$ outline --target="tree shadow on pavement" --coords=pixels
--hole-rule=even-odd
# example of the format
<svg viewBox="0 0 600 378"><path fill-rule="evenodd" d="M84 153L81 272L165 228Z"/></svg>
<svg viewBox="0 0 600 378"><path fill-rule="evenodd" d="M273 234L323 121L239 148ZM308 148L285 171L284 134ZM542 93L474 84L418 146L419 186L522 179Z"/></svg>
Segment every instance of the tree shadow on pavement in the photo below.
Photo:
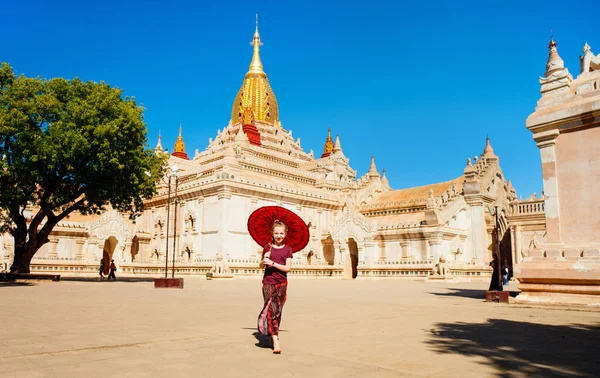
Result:
<svg viewBox="0 0 600 378"><path fill-rule="evenodd" d="M430 332L431 338L426 342L437 353L461 355L486 358L488 363L496 368L498 377L512 378L525 376L530 377L600 377L600 361L597 356L600 337L600 323L595 325L551 325L511 321L500 319L490 319L485 323L438 323Z"/></svg>

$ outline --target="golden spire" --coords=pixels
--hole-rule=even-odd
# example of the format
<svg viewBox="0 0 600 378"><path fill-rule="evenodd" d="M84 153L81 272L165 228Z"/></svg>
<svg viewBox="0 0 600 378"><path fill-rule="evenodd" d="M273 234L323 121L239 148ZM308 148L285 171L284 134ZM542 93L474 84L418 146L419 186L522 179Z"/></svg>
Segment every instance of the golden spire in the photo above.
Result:
<svg viewBox="0 0 600 378"><path fill-rule="evenodd" d="M254 120L263 122L274 125L278 125L279 123L277 100L269 83L260 58L260 46L262 45L258 28L258 16L257 14L255 31L252 43L254 50L249 69L245 76L244 81L235 99L232 109L232 114L231 119L233 124L241 123L245 112L249 109L252 112Z"/></svg>
<svg viewBox="0 0 600 378"><path fill-rule="evenodd" d="M256 27L253 39L250 45L253 45L254 49L253 57L250 65L248 73L245 75L247 76L251 74L256 74L261 75L267 77L263 69L262 63L260 59L260 46L264 45L260 40L260 35L258 29L258 13L256 16Z"/></svg>
<svg viewBox="0 0 600 378"><path fill-rule="evenodd" d="M180 122L179 135L177 141L175 142L174 151L172 155L178 157L188 160L190 160L185 152L185 145L182 136L182 126Z"/></svg>
<svg viewBox="0 0 600 378"><path fill-rule="evenodd" d="M329 156L333 151L334 147L334 143L331 136L331 130L329 126L328 128L328 134L324 147L324 151L322 155L321 154L321 158Z"/></svg>

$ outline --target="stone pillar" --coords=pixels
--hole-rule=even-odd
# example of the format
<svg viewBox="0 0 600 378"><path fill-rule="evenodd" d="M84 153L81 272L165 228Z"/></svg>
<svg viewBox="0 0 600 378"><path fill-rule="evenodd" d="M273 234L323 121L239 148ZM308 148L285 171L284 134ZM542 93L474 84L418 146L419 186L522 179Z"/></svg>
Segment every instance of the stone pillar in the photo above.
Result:
<svg viewBox="0 0 600 378"><path fill-rule="evenodd" d="M521 262L522 257L521 253L522 249L522 241L521 226L516 224L515 229L515 255L516 259L514 261L515 264L520 264Z"/></svg>
<svg viewBox="0 0 600 378"><path fill-rule="evenodd" d="M425 245L425 259L428 260L433 260L433 256L432 254L431 247L429 239L427 239Z"/></svg>
<svg viewBox="0 0 600 378"><path fill-rule="evenodd" d="M412 258L410 248L410 242L407 240L402 240L400 243L400 244L402 248L402 255L401 259L404 261L407 261L411 259Z"/></svg>
<svg viewBox="0 0 600 378"><path fill-rule="evenodd" d="M84 259L83 248L85 244L85 240L83 239L77 239L76 242L76 248L75 259L78 260L82 260Z"/></svg>
<svg viewBox="0 0 600 378"><path fill-rule="evenodd" d="M140 262L149 262L151 258L151 254L152 252L150 249L150 239L140 238L139 237L138 242L139 247L137 259Z"/></svg>
<svg viewBox="0 0 600 378"><path fill-rule="evenodd" d="M195 245L197 246L196 251L197 257L200 258L203 256L203 235L202 231L204 230L204 197L198 197L197 201L199 205L197 214L196 232L194 236L196 241Z"/></svg>
<svg viewBox="0 0 600 378"><path fill-rule="evenodd" d="M88 241L88 245L87 260L95 261L99 261L102 257L102 252L103 251L98 248L98 241L95 239L91 239Z"/></svg>
<svg viewBox="0 0 600 378"><path fill-rule="evenodd" d="M334 243L334 265L340 265L342 262L342 251L341 246L338 242Z"/></svg>
<svg viewBox="0 0 600 378"><path fill-rule="evenodd" d="M511 253L513 265L513 267L517 264L516 259L516 254L517 256L516 249L516 245L515 234L516 234L515 230L515 226L510 226L509 229L511 237Z"/></svg>
<svg viewBox="0 0 600 378"><path fill-rule="evenodd" d="M558 188L555 146L559 131L555 129L534 134L534 138L540 151L542 166L542 170L544 193L545 206L544 210L546 219L547 243L562 243L560 223Z"/></svg>
<svg viewBox="0 0 600 378"><path fill-rule="evenodd" d="M365 263L365 255L364 246L362 245L357 244L358 262L359 265L361 265Z"/></svg>
<svg viewBox="0 0 600 378"><path fill-rule="evenodd" d="M431 235L429 240L429 244L431 248L431 253L434 263L438 263L441 253L442 253L441 248L442 240L441 235L439 235L433 234L435 235Z"/></svg>
<svg viewBox="0 0 600 378"><path fill-rule="evenodd" d="M230 238L228 238L229 230L229 217L232 212L230 208L231 204L230 205L231 193L229 190L225 190L218 193L219 206L221 207L221 221L219 224L218 239L220 239L221 250L216 252L224 256L231 252L230 245Z"/></svg>
<svg viewBox="0 0 600 378"><path fill-rule="evenodd" d="M50 239L49 240L49 247L48 258L53 259L59 258L58 257L57 246L59 241L58 239L52 238Z"/></svg>
<svg viewBox="0 0 600 378"><path fill-rule="evenodd" d="M387 260L386 251L386 245L384 241L382 241L378 244L379 250L379 256L378 263L381 264L385 264Z"/></svg>
<svg viewBox="0 0 600 378"><path fill-rule="evenodd" d="M314 235L322 235L324 231L322 224L322 216L323 210L320 208L316 210L317 215L313 223L314 231ZM321 241L317 240L314 250L315 255L312 259L320 262L325 263L323 245Z"/></svg>
<svg viewBox="0 0 600 378"><path fill-rule="evenodd" d="M369 264L370 265L376 262L377 260L376 256L372 253L374 253L372 246L373 248L373 243L369 242L365 242L364 245L364 251L365 259L364 257L365 264Z"/></svg>

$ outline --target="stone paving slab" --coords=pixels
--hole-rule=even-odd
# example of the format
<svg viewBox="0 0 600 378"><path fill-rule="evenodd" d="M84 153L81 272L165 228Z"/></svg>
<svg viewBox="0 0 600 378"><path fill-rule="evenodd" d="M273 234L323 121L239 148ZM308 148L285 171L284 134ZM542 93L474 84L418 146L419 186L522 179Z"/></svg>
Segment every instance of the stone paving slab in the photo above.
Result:
<svg viewBox="0 0 600 378"><path fill-rule="evenodd" d="M283 353L275 356L270 349L258 347L255 335L256 319L262 305L259 279L206 280L199 277L185 277L185 289L153 289L153 282L99 282L89 281L33 282L29 285L1 285L0 292L3 305L0 309L0 377L262 377L266 376L299 377L486 377L569 376L592 377L600 375L596 346L600 336L600 309L537 308L483 302L487 283L419 282L400 280L325 280L291 279L283 315L281 338Z"/></svg>

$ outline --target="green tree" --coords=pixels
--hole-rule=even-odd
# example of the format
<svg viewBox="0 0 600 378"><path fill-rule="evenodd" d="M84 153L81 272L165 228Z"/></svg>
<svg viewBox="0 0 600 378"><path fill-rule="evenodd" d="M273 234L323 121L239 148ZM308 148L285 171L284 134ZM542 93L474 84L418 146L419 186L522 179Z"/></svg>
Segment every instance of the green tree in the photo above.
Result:
<svg viewBox="0 0 600 378"><path fill-rule="evenodd" d="M48 80L15 75L8 64L2 63L0 67L0 233L9 232L14 238L14 261L10 271L17 273L28 273L32 257L45 244L52 229L69 214L76 211L85 214L98 213L110 206L119 211L128 213L133 220L143 210L143 200L155 194L155 185L163 173L164 158L155 155L146 147L147 139L142 107L138 106L133 98L123 96L123 91L103 83L59 78Z"/></svg>

